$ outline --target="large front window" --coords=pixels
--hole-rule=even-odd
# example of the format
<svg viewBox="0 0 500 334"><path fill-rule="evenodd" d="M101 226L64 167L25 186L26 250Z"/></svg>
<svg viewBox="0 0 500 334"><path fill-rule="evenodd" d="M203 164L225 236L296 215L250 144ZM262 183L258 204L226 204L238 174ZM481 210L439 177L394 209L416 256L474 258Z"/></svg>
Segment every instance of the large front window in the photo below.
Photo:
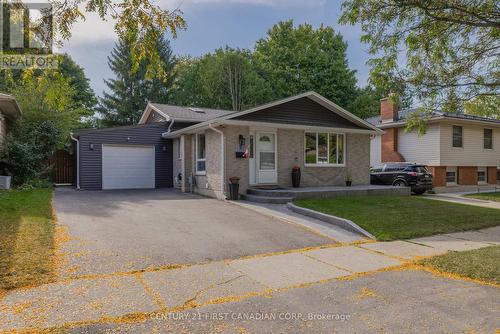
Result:
<svg viewBox="0 0 500 334"><path fill-rule="evenodd" d="M197 134L196 137L196 173L202 175L206 173L206 149L205 134Z"/></svg>
<svg viewBox="0 0 500 334"><path fill-rule="evenodd" d="M306 165L344 165L345 138L344 134L320 132L305 132L305 161Z"/></svg>

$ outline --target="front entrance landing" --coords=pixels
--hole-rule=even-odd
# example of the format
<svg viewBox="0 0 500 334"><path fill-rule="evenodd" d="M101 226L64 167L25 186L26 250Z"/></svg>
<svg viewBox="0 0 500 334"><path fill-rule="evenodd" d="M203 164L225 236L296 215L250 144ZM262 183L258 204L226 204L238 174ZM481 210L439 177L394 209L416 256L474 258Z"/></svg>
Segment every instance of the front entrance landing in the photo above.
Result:
<svg viewBox="0 0 500 334"><path fill-rule="evenodd" d="M274 204L285 204L295 199L316 198L329 198L343 196L410 196L410 188L404 187L399 187L376 185L356 185L349 187L337 186L315 187L303 187L297 188L276 186L274 187L269 186L263 187L253 187L248 189L246 194L242 194L242 199L256 202Z"/></svg>

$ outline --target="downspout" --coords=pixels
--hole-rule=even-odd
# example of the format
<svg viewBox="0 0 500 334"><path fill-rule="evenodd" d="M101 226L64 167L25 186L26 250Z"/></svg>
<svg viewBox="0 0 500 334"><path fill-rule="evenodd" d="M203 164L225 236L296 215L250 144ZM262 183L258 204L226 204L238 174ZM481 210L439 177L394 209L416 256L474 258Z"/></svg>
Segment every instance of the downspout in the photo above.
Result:
<svg viewBox="0 0 500 334"><path fill-rule="evenodd" d="M175 121L175 119L171 119L171 121L167 130L167 133L170 133L171 131L171 129Z"/></svg>
<svg viewBox="0 0 500 334"><path fill-rule="evenodd" d="M223 198L224 199L226 198L225 193L225 185L224 187L225 181L225 150L224 135L223 131L220 130L213 127L212 123L208 123L208 127L214 131L220 134L221 138L221 184L220 188L221 187L220 191Z"/></svg>
<svg viewBox="0 0 500 334"><path fill-rule="evenodd" d="M77 156L77 190L80 190L80 154L79 156L80 147L79 149L80 144L79 140L74 137L72 131L70 134L70 138L74 141L76 142L76 146L77 148L76 152Z"/></svg>

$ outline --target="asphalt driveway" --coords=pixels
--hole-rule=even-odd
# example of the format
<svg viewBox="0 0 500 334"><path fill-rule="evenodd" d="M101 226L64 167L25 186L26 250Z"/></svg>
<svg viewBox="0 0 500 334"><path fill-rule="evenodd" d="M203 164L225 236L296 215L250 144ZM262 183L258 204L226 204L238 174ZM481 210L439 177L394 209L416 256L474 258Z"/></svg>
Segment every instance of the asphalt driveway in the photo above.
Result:
<svg viewBox="0 0 500 334"><path fill-rule="evenodd" d="M62 273L62 277L125 272L179 264L190 264L216 260L231 259L271 252L275 252L334 243L331 239L313 233L301 227L284 222L229 203L188 194L183 194L173 190L89 191L77 191L72 189L58 188L55 192L54 205L59 223L66 227L70 240L64 244L66 262Z"/></svg>

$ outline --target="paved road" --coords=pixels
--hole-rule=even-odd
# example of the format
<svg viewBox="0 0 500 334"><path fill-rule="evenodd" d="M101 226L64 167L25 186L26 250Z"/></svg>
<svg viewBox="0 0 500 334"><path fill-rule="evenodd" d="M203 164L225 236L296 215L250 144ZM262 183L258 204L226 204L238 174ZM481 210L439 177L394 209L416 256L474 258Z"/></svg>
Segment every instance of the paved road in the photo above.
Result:
<svg viewBox="0 0 500 334"><path fill-rule="evenodd" d="M71 189L57 188L55 194L55 208L59 222L68 229L71 240L65 247L68 261L63 276L75 276L139 270L150 267L238 258L243 256L336 243L332 239L312 233L306 229L255 212L247 209L219 201L198 196L184 194L171 190L118 191L80 192Z"/></svg>
<svg viewBox="0 0 500 334"><path fill-rule="evenodd" d="M293 289L271 296L259 296L240 301L217 305L211 305L192 310L177 312L150 314L149 320L133 324L105 323L75 327L68 332L73 334L96 333L306 333L494 333L500 326L498 315L500 293L498 288L433 276L429 273L416 271L381 272L349 281L334 281L302 288ZM261 317L261 320L243 320L244 316L251 317ZM308 320L309 316L319 317L318 320ZM213 319L216 315L220 319Z"/></svg>

